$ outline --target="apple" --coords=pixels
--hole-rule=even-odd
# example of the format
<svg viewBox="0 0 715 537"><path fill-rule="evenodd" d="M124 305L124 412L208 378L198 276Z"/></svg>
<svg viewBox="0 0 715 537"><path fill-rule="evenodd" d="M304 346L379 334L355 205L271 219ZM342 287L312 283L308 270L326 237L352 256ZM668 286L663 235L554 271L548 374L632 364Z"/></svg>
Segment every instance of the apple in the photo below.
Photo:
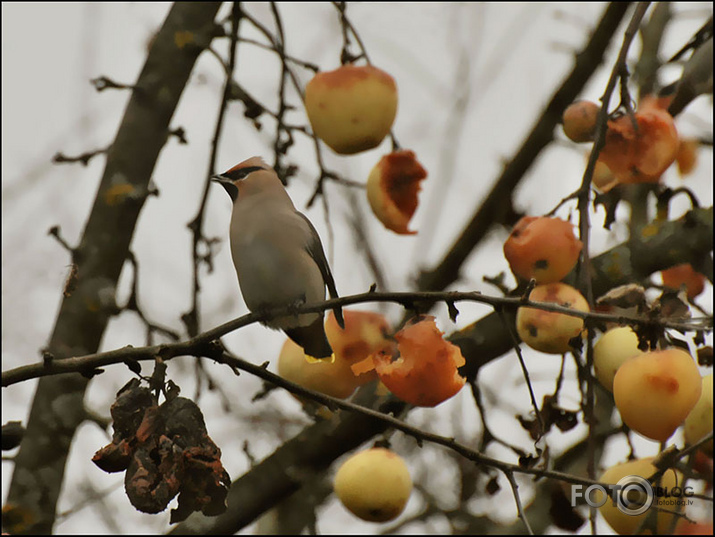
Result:
<svg viewBox="0 0 715 537"><path fill-rule="evenodd" d="M387 73L371 65L357 66L348 64L331 71L317 73L305 87L305 103L306 111L314 133L338 154L352 154L371 149L379 145L391 129L397 110L397 89L394 79Z"/></svg>
<svg viewBox="0 0 715 537"><path fill-rule="evenodd" d="M345 398L351 395L358 385L357 379L347 364L337 358L332 363L328 360L316 361L307 361L302 348L291 340L287 339L283 346L278 359L278 374L282 377L303 387L337 398Z"/></svg>
<svg viewBox="0 0 715 537"><path fill-rule="evenodd" d="M408 230L408 224L418 206L418 194L421 188L420 183L427 177L427 173L417 160L414 152L409 150L397 150L383 156L371 171L368 177L366 190L369 203L373 212L386 228L399 234L413 234L417 232Z"/></svg>
<svg viewBox="0 0 715 537"><path fill-rule="evenodd" d="M560 313L546 311L526 306L518 308L516 319L516 327L520 338L533 349L550 354L562 354L572 349L569 343L570 340L582 334L584 323L581 318ZM588 303L578 290L564 283L551 283L536 286L532 291L529 297L531 301L553 303L579 311L588 312L589 307Z"/></svg>
<svg viewBox="0 0 715 537"><path fill-rule="evenodd" d="M370 355L391 343L389 336L392 330L388 322L383 315L374 312L351 310L343 310L345 328L341 330L332 311L328 314L325 324L326 335L333 350L337 361L345 363L352 371L357 385L362 385L378 377L373 367L363 368L354 367L367 360L371 362Z"/></svg>
<svg viewBox="0 0 715 537"><path fill-rule="evenodd" d="M334 361L323 360L319 361L307 360L301 347L289 340L285 342L278 360L278 374L284 378L304 387L338 398L345 398L351 395L355 388L377 378L373 366L356 371L356 365L370 359L370 354L392 343L388 337L391 330L389 323L381 314L364 311L344 310L345 330L339 327L332 311L328 314L325 324L326 336L334 352Z"/></svg>
<svg viewBox="0 0 715 537"><path fill-rule="evenodd" d="M412 491L412 480L407 466L402 458L392 451L384 448L372 448L353 455L342 464L336 474L334 481L334 491L344 506L355 515L363 520L375 522L384 522L394 519L403 511Z"/></svg>
<svg viewBox="0 0 715 537"><path fill-rule="evenodd" d="M627 360L616 372L613 383L613 392L615 403L625 424L636 432L647 438L661 442L665 442L685 419L696 404L700 396L702 388L701 377L695 362L689 353L680 349L673 348L664 350L647 352Z"/></svg>
<svg viewBox="0 0 715 537"><path fill-rule="evenodd" d="M690 412L685 420L684 427L684 434L686 442L691 445L694 444L706 435L713 431L713 374L711 373L702 379L702 388L700 398ZM700 448L712 458L713 452L713 441L711 440Z"/></svg>
<svg viewBox="0 0 715 537"><path fill-rule="evenodd" d="M605 163L597 159L594 169L591 182L593 186L599 190L599 191L604 193L609 191L618 184L618 180Z"/></svg>
<svg viewBox="0 0 715 537"><path fill-rule="evenodd" d="M647 97L642 100L633 118L627 114L608 121L608 127L603 148L599 154L599 160L605 163L621 184L636 183L657 183L665 170L675 161L680 145L680 140L672 116L662 108L662 103L656 99ZM634 120L638 127L634 129Z"/></svg>
<svg viewBox="0 0 715 537"><path fill-rule="evenodd" d="M414 322L408 323L404 328L396 333L394 337L397 343L397 348L386 348L373 355L373 361L378 375L386 387L395 395L404 401L417 406L433 407L458 393L465 384L466 379L459 374L458 368L465 365L465 360L457 346L443 339L443 333L438 329L433 316L425 316Z"/></svg>
<svg viewBox="0 0 715 537"><path fill-rule="evenodd" d="M558 218L526 216L518 221L504 244L503 251L513 273L517 276L526 280L533 278L540 284L557 282L566 276L575 266L582 248L582 242L575 237L572 224Z"/></svg>
<svg viewBox="0 0 715 537"><path fill-rule="evenodd" d="M611 498L605 498L603 491L597 490L594 495L594 499L599 503L606 500L599 510L613 530L622 535L633 534L649 514L650 510L635 516L622 512L613 502ZM648 480L658 470L652 463L655 457L649 457L615 465L604 472L597 481L608 484L616 484L622 479L628 476L638 476ZM673 470L667 470L657 485L669 491L678 486L682 486L683 478L680 472ZM667 533L673 520L677 515L663 511L658 511L656 523L659 535ZM664 509L678 510L677 507L663 505ZM653 507L657 507L659 498L655 495Z"/></svg>
<svg viewBox="0 0 715 537"><path fill-rule="evenodd" d="M567 107L563 114L562 119L564 134L573 141L578 143L589 142L593 141L598 116L600 109L599 105L591 101L581 100L573 103Z"/></svg>
<svg viewBox="0 0 715 537"><path fill-rule="evenodd" d="M695 271L689 263L685 263L670 268L661 272L663 285L675 289L679 289L683 286L685 286L687 297L691 300L701 294L705 287L705 276Z"/></svg>
<svg viewBox="0 0 715 537"><path fill-rule="evenodd" d="M676 525L674 535L713 535L713 526L712 522L692 522L684 518L681 518Z"/></svg>
<svg viewBox="0 0 715 537"><path fill-rule="evenodd" d="M613 392L613 379L617 371L626 360L643 353L638 347L639 341L637 336L633 330L629 327L618 327L607 330L594 345L593 352L594 373L599 382L609 391Z"/></svg>

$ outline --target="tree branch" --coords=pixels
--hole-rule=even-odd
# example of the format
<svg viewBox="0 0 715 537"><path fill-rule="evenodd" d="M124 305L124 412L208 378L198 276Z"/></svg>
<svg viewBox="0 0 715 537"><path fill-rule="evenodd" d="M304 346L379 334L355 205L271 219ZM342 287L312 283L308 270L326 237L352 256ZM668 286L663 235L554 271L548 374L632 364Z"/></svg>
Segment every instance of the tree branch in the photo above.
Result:
<svg viewBox="0 0 715 537"><path fill-rule="evenodd" d="M421 290L442 290L458 279L461 265L494 224L505 223L513 213L511 201L512 193L541 152L553 140L553 132L560 120L564 109L575 100L603 60L603 56L629 6L630 2L612 2L607 8L585 47L576 57L575 65L548 103L521 147L507 165L480 207L439 264L434 268L419 275L417 287Z"/></svg>
<svg viewBox="0 0 715 537"><path fill-rule="evenodd" d="M108 151L106 165L95 202L74 256L77 269L76 289L64 297L47 350L59 363L65 357L96 352L115 306L114 299L117 282L126 257L139 213L150 191L149 182L157 157L167 138L170 121L197 57L212 37L213 20L220 2L174 4L154 41L142 71L134 87L116 138ZM62 486L67 456L76 428L84 420L83 399L88 380L80 375L61 375L41 379L32 405L25 438L15 459L15 466L6 503L21 508L30 522L22 530L29 533L51 533L54 525L57 500ZM184 35L180 43L176 35Z"/></svg>

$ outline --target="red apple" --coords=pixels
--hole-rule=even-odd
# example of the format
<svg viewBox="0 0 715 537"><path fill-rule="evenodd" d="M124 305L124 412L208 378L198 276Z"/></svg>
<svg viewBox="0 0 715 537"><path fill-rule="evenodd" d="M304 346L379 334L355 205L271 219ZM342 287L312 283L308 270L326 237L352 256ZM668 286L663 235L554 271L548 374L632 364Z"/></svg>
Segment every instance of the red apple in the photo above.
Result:
<svg viewBox="0 0 715 537"><path fill-rule="evenodd" d="M438 329L433 316L426 316L416 322L409 323L394 336L397 343L396 347L373 354L373 361L378 375L386 387L395 395L404 401L418 406L433 407L458 393L467 380L459 374L458 368L465 364L465 360L457 346L443 339L443 333Z"/></svg>
<svg viewBox="0 0 715 537"><path fill-rule="evenodd" d="M558 218L542 216L540 217L526 216L519 220L504 244L504 254L513 272L517 276L526 280L533 278L540 284L557 282L566 276L573 268L578 260L582 247L581 241L576 238L573 232L573 225Z"/></svg>
<svg viewBox="0 0 715 537"><path fill-rule="evenodd" d="M670 268L661 272L664 286L679 290L681 286L685 286L687 297L692 300L703 292L705 285L705 276L695 271L689 263L685 263Z"/></svg>
<svg viewBox="0 0 715 537"><path fill-rule="evenodd" d="M391 330L390 325L383 315L374 312L350 310L344 310L345 329L341 329L338 324L332 311L328 314L325 325L326 335L336 356L336 360L345 363L352 371L357 385L361 385L378 377L373 367L366 368L354 367L368 359L371 363L370 355L386 346L392 345L389 337Z"/></svg>
<svg viewBox="0 0 715 537"><path fill-rule="evenodd" d="M658 183L661 175L675 160L680 146L680 142L673 118L661 107L661 103L656 99L646 97L642 101L633 119L627 114L609 121L604 145L599 155L599 160L605 163L621 184L636 183ZM634 120L638 127L634 128Z"/></svg>

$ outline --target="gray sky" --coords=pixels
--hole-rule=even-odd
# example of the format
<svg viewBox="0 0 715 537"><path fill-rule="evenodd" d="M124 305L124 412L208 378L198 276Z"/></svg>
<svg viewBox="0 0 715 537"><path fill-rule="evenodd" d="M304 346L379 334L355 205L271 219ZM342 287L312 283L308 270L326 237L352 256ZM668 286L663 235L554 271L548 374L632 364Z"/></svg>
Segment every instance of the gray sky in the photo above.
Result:
<svg viewBox="0 0 715 537"><path fill-rule="evenodd" d="M394 75L400 96L394 131L402 147L413 149L428 172L412 227L420 232L415 236L396 236L372 218L363 190L352 190L390 290L409 290L419 269L432 267L451 245L572 65L573 57L605 6L600 3L543 4L360 3L348 6L348 14L366 45L372 63ZM53 154L75 155L107 146L113 139L129 95L120 91L95 92L88 80L103 75L122 83L133 84L143 64L149 40L166 15L169 3L2 3L2 320L3 370L37 361L53 327L70 261L67 253L46 231L56 224L70 245L79 241L103 169L104 157L93 158L89 165L51 165ZM223 82L219 63L206 53L200 59L171 124L185 128L190 145L181 146L172 138L163 150L152 179L162 194L146 203L131 247L140 262L140 301L151 321L182 331L180 316L190 308L191 236L186 226L198 209ZM224 452L224 463L234 480L249 467L241 445L248 439L253 455L260 459L308 423L294 399L279 390L256 405L249 400L262 384L246 375L231 377L218 365L206 364L231 399L231 414L222 410L220 398L205 392L200 400L212 436ZM531 215L544 214L579 186L589 145L575 147L557 130L558 142L542 155L516 193L515 207ZM341 295L365 292L375 279L356 252L349 224L351 203L344 188L328 183L329 227L320 202L306 212L322 236ZM341 38L335 10L328 4L281 3L288 52L328 70L338 66ZM113 532L152 532L166 529L168 512L153 517L134 512L120 487L106 499L109 510L88 508L58 525L57 532ZM75 506L89 483L101 491L122 481L121 474L106 475L88 461L94 451L108 442L108 437L91 423L80 428L59 510ZM202 330L245 313L226 242L222 243L212 275L203 274ZM494 419L509 424L504 437L528 447L525 432L514 426L513 414L530 410L523 381L513 356L490 365L479 378L487 386L513 387L512 397L504 400L494 388ZM271 121L258 134L244 118L242 103L231 104L218 159L219 172L255 154L271 160ZM268 53L250 45L239 46L237 77L261 102L275 109L279 64ZM413 411L408 420L428 429L473 438L478 418L466 391L436 409ZM497 228L462 269L463 279L452 288L499 294L481 278L509 271L500 248L509 231ZM223 339L234 352L257 363L276 359L284 335L254 324ZM302 168L288 190L297 207L304 210L318 175L311 142L299 138L288 159ZM711 4L680 3L662 48L665 57L676 51L702 23ZM373 165L391 148L386 140L380 147L352 157L339 156L324 148L325 165L356 181L364 181ZM704 149L696 173L683 180L673 168L665 173L664 184L692 188L703 206L712 206L712 154ZM131 377L126 369L116 368L93 380L87 398L88 407L105 416L117 390ZM319 531L375 532L383 527L357 521L332 498L320 510ZM127 312L111 323L101 349L144 344L144 328L136 317ZM712 135L712 100L701 97L676 121L680 133ZM206 236L226 239L231 206L222 188L211 192L205 228ZM26 419L36 383L28 382L3 390L2 420ZM559 359L525 350L537 395L552 391ZM593 216L592 256L624 240L627 214L620 212L611 233L602 229L602 210ZM427 447L410 462L432 483L447 489L455 468L445 468L438 474L421 463L442 451ZM193 362L187 358L171 362L170 373L182 379L183 395L194 397ZM582 96L596 101L603 92L622 30L603 67ZM457 329L491 312L486 306L462 304ZM515 516L511 495L505 486L494 517L507 521ZM548 439L556 452L581 437L586 429L582 428ZM248 3L245 9L272 28L269 5ZM443 307L435 312L441 329L449 333L455 328ZM566 388L561 403L577 408L578 391ZM128 297L129 271L124 271L119 290L120 303ZM697 302L712 312L712 289L709 285ZM574 203L561 209L557 216L577 222ZM282 434L270 420L264 432L254 422L281 417ZM615 463L624 457L619 443L605 459ZM657 452L656 444L638 441L643 455ZM4 463L3 498L7 493L11 465ZM413 494L406 515L418 511L421 501ZM395 306L382 310L395 322L402 312ZM673 205L673 217L688 209L680 198ZM413 531L447 531L438 521L434 527L414 527ZM674 81L680 69L669 67L664 82ZM295 124L306 120L300 108L290 117ZM312 74L298 68L303 85ZM225 54L226 40L213 45ZM640 49L636 38L630 57Z"/></svg>

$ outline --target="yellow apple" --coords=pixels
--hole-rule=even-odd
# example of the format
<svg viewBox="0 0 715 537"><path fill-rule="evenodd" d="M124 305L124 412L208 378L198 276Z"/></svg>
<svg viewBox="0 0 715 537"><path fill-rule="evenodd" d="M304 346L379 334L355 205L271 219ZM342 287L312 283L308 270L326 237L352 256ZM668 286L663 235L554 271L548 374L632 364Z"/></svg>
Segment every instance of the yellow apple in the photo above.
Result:
<svg viewBox="0 0 715 537"><path fill-rule="evenodd" d="M605 503L599 507L599 510L611 527L620 535L633 534L648 515L650 510L635 516L622 512L613 502L611 498L605 498L603 491L597 490L595 494L595 499L599 503L605 499ZM628 476L638 476L647 480L658 470L652 463L654 457L635 460L616 465L605 471L597 481L608 484L616 484L622 479ZM683 478L679 471L669 470L664 473L662 480L656 485L669 491L678 486L682 486ZM659 510L657 517L657 528L659 534L666 534L675 515ZM661 507L677 512L677 507L665 505ZM659 497L655 496L653 507L657 507Z"/></svg>
<svg viewBox="0 0 715 537"><path fill-rule="evenodd" d="M713 431L713 374L711 373L702 379L702 389L700 397L695 406L690 412L685 420L684 427L684 433L686 442L692 445L705 436ZM713 441L711 440L700 448L712 458L713 452Z"/></svg>
<svg viewBox="0 0 715 537"><path fill-rule="evenodd" d="M409 471L403 459L393 451L383 448L372 448L353 455L341 465L334 479L334 491L345 507L362 520L376 522L384 522L394 519L403 511L412 491L412 482Z"/></svg>
<svg viewBox="0 0 715 537"><path fill-rule="evenodd" d="M613 391L615 403L625 424L638 433L648 438L662 442L666 441L689 414L699 399L702 388L702 380L696 364L688 352L673 348L666 350L647 352L627 360L616 372L613 384Z"/></svg>
<svg viewBox="0 0 715 537"><path fill-rule="evenodd" d="M606 331L595 344L593 350L594 373L599 382L609 391L613 392L613 379L617 371L624 362L628 359L643 353L638 347L639 341L637 336L630 327L617 327Z"/></svg>
<svg viewBox="0 0 715 537"><path fill-rule="evenodd" d="M517 312L516 321L516 327L520 338L528 345L534 349L548 354L562 354L571 350L569 340L582 334L584 323L581 318L560 313L546 311L530 307L520 307ZM532 301L553 303L576 310L584 312L589 312L588 303L578 290L564 283L551 283L536 286L532 291L529 297Z"/></svg>
<svg viewBox="0 0 715 537"><path fill-rule="evenodd" d="M353 154L377 147L389 132L396 116L397 108L397 89L394 79L387 73L370 65L362 66L344 65L335 70L317 73L305 88L305 103L306 111L314 133L338 154Z"/></svg>
<svg viewBox="0 0 715 537"><path fill-rule="evenodd" d="M327 395L339 398L345 398L351 395L358 384L357 378L352 372L349 365L343 361L336 358L334 361L325 360L317 362L307 362L303 349L291 340L287 339L281 351L278 361L278 374L282 377L303 387L320 392Z"/></svg>

